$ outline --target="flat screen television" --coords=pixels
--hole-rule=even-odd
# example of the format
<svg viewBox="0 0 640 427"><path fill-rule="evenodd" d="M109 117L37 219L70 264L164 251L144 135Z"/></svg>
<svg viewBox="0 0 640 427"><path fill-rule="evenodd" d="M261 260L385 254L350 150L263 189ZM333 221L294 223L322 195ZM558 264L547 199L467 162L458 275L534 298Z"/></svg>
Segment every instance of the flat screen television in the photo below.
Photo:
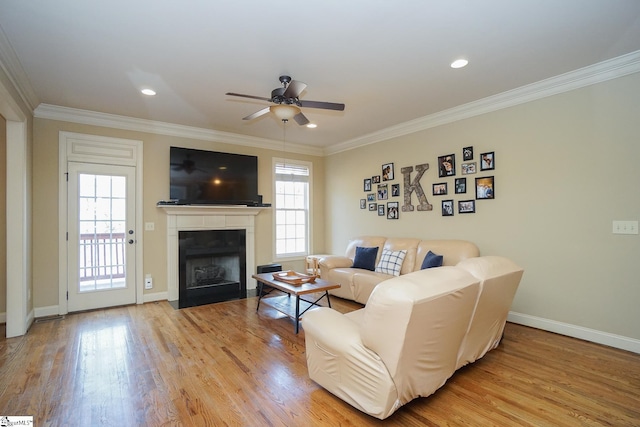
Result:
<svg viewBox="0 0 640 427"><path fill-rule="evenodd" d="M260 198L258 194L258 158L253 156L201 150L177 147L170 147L170 197L172 202L180 204L215 204L238 205L256 205L260 203Z"/></svg>

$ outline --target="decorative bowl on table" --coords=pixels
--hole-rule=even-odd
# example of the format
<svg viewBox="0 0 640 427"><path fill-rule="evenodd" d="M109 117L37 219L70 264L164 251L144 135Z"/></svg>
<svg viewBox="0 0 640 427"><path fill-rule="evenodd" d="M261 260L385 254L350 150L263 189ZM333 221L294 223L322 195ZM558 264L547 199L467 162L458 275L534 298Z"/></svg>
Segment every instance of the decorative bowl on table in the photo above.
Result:
<svg viewBox="0 0 640 427"><path fill-rule="evenodd" d="M293 285L297 286L301 285L305 283L314 283L317 276L313 275L309 275L301 273L296 272L292 270L288 271L273 273L273 279L284 282Z"/></svg>

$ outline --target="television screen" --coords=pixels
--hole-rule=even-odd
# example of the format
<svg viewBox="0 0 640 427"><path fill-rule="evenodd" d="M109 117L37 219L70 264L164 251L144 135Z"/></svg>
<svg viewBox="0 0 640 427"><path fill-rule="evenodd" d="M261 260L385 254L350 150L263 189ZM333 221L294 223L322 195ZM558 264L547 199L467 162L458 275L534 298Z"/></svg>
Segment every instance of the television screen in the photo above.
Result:
<svg viewBox="0 0 640 427"><path fill-rule="evenodd" d="M170 147L170 198L180 204L231 204L254 205L259 203L258 190L258 174L257 157L253 156L174 147Z"/></svg>

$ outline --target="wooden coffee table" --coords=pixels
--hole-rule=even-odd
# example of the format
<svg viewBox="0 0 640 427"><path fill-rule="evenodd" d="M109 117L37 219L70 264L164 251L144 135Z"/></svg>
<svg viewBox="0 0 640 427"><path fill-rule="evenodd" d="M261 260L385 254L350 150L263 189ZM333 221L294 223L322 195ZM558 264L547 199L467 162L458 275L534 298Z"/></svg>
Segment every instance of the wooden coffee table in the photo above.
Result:
<svg viewBox="0 0 640 427"><path fill-rule="evenodd" d="M256 310L258 310L261 302L294 319L295 323L295 333L299 333L299 320L304 313L315 306L322 306L318 303L325 297L330 308L331 306L328 290L339 288L341 285L336 283L332 283L317 277L313 283L304 283L300 285L294 285L274 279L273 273L259 273L251 276L258 281L258 294L259 298ZM301 298L301 296L315 293L323 293L320 297L312 301ZM287 295L267 297L274 289L286 293ZM295 295L295 312L291 307L291 295ZM264 289L265 285L270 288L265 294Z"/></svg>

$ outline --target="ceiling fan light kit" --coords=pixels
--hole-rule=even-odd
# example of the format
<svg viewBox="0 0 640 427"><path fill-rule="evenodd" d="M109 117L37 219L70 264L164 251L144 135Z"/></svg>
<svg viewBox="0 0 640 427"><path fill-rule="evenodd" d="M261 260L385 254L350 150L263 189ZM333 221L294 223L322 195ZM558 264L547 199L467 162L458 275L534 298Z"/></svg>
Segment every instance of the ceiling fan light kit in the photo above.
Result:
<svg viewBox="0 0 640 427"><path fill-rule="evenodd" d="M308 87L305 83L294 80L289 76L284 75L279 77L282 86L273 90L270 98L228 92L226 95L267 101L276 104L269 107L264 108L243 118L243 120L251 120L261 116L270 112L280 120L287 121L293 118L299 125L306 125L310 123L306 116L302 113L301 108L310 108L325 109L339 111L344 111L345 104L316 101L303 101L299 99L300 95Z"/></svg>
<svg viewBox="0 0 640 427"><path fill-rule="evenodd" d="M279 120L289 120L301 112L299 107L292 105L283 104L274 105L269 108L270 112L274 114Z"/></svg>

